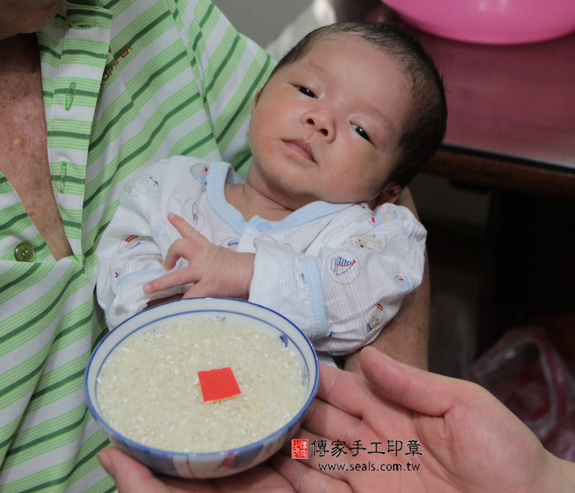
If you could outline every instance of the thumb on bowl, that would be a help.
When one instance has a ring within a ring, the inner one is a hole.
[[[153,475],[147,468],[125,454],[115,447],[108,447],[101,450],[97,455],[98,460],[106,472],[114,479],[119,493],[161,493],[169,491],[166,485],[153,476]]]

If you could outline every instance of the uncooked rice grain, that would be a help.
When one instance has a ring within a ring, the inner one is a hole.
[[[124,341],[108,358],[97,380],[98,405],[106,422],[113,428],[132,440],[155,448],[177,452],[210,452],[227,450],[252,443],[271,434],[290,421],[301,408],[305,394],[302,378],[302,370],[292,350],[285,347],[279,338],[257,331],[248,325],[207,319],[199,321],[181,320],[147,333],[138,333]],[[223,400],[204,402],[197,372],[216,368],[231,367],[242,393]]]

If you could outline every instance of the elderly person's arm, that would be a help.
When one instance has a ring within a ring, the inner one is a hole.
[[[387,324],[371,346],[391,356],[395,359],[404,363],[427,370],[428,360],[429,301],[430,297],[429,272],[427,259],[422,284],[405,298],[399,311],[395,318]],[[345,370],[361,373],[359,362],[359,351],[346,357]],[[414,202],[410,192],[406,188],[396,204],[407,207],[417,216]]]

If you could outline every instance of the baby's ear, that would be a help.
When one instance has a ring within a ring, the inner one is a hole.
[[[402,187],[400,187],[397,183],[393,182],[388,182],[384,187],[384,188],[376,198],[375,198],[370,205],[372,205],[372,209],[376,207],[385,203],[395,203],[399,197],[402,191]]]

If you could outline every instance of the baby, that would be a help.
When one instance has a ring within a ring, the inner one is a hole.
[[[426,231],[409,210],[394,203],[403,189],[435,151],[444,137],[447,113],[442,81],[433,63],[416,40],[396,26],[378,23],[342,23],[326,26],[309,34],[281,60],[254,101],[248,134],[253,158],[244,182],[227,163],[177,156],[145,168],[126,188],[117,211],[98,246],[100,268],[97,293],[111,329],[155,300],[179,294],[186,296],[223,296],[247,299],[277,311],[291,320],[308,336],[317,350],[336,355],[348,354],[371,342],[396,314],[404,296],[422,282]]]

